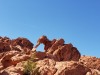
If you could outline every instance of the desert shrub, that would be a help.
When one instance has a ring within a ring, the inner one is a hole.
[[[35,58],[34,54],[31,58],[24,63],[24,75],[40,75],[39,70],[40,69],[36,67],[36,62],[32,62],[34,61],[34,56]]]

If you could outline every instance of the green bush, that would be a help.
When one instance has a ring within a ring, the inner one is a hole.
[[[22,75],[40,75],[39,70],[40,69],[36,67],[36,62],[33,62],[35,56],[33,54],[32,58],[31,58],[24,63],[24,74]]]

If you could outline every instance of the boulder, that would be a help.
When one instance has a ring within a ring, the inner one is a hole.
[[[75,61],[68,61],[64,62],[57,62],[55,66],[57,68],[57,72],[53,75],[84,75],[88,72],[90,72],[90,69],[79,63]]]
[[[72,46],[74,45],[70,44],[64,44],[66,45],[61,45],[57,47],[59,48],[53,51],[53,56],[55,56],[57,61],[68,61],[73,60],[74,61],[78,61],[81,55],[80,54],[78,50],[76,50],[78,49]],[[49,51],[48,53],[50,53]],[[50,50],[50,49],[49,48],[49,50]],[[52,50],[51,49],[51,51],[52,51]]]
[[[86,66],[89,68],[96,69],[100,71],[100,58],[93,57],[89,56],[81,56],[80,60],[78,61],[81,62]]]
[[[11,40],[7,37],[0,37],[0,53],[4,52],[9,51],[11,50],[10,46]]]
[[[1,62],[4,68],[8,67],[9,66],[13,65],[13,61],[11,60],[11,56],[12,57],[18,53],[19,52],[13,51],[9,51],[8,53],[7,51],[1,59]]]
[[[49,59],[43,59],[45,60],[41,60],[37,62],[37,67],[39,67],[39,69],[40,75],[86,75],[87,72],[91,72],[91,70],[80,63],[75,61],[71,61],[57,62],[53,61],[55,60]]]
[[[6,68],[12,65],[14,65],[14,66],[18,63],[24,61],[25,61],[30,58],[30,55],[22,54],[20,52],[16,51],[9,51],[11,52],[6,52],[4,56],[1,58],[1,62],[4,68]]]
[[[39,59],[37,60],[44,60],[42,59],[46,58],[46,53],[45,52],[41,52],[39,51],[35,53],[35,57]]]
[[[12,66],[8,67],[4,70],[0,71],[0,75],[23,75],[23,67],[19,67]]]
[[[46,59],[38,61],[37,62],[37,67],[39,67],[39,69],[40,75],[54,75],[57,70],[55,67],[56,62],[54,60],[50,59]]]
[[[13,39],[11,43],[13,47],[14,46],[18,46],[17,45],[21,46],[21,48],[26,49],[27,48],[31,50],[32,50],[33,46],[33,45],[29,40],[25,38],[20,38],[20,37],[16,39]]]

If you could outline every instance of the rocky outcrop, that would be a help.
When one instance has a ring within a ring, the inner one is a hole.
[[[56,56],[57,60],[60,61],[70,61],[71,60],[78,61],[81,55],[80,54],[78,50],[76,50],[78,49],[74,47],[70,44],[65,44],[67,45],[64,45],[60,47],[53,52],[53,55]]]
[[[6,68],[10,66],[15,65],[13,66],[18,65],[16,64],[22,61],[24,61],[30,58],[30,55],[22,54],[20,52],[16,51],[8,51],[10,52],[6,52],[4,56],[2,57],[0,61],[4,69],[5,68]]]
[[[32,50],[33,46],[33,45],[28,39],[24,38],[20,38],[20,37],[16,39],[11,40],[10,38],[6,37],[0,37],[0,53],[13,50],[22,51]],[[20,48],[19,49],[19,47],[20,47]]]
[[[48,58],[41,60],[37,61],[37,67],[39,67],[39,69],[40,75],[100,75],[100,71],[99,68],[100,68],[99,63],[99,62],[92,63],[95,62],[93,61],[94,57],[91,57],[91,58],[88,56],[83,56],[79,59],[81,60],[79,61],[62,61],[58,62],[52,59],[48,59]],[[99,59],[95,57],[95,61],[99,61],[100,61],[100,59]],[[92,59],[91,62],[92,62],[90,65],[89,58]],[[93,66],[92,64],[95,64],[96,66]],[[82,59],[84,57],[83,61]],[[98,67],[95,67],[97,66],[99,66]]]
[[[17,66],[10,66],[5,69],[1,71],[0,75],[23,75],[23,67]]]
[[[98,58],[90,56],[81,56],[80,60],[78,61],[81,62],[86,66],[89,68],[100,70],[100,58]]]
[[[81,63],[73,61],[57,62],[53,61],[55,60],[49,59],[43,59],[45,60],[41,60],[37,62],[39,64],[36,66],[41,68],[39,70],[41,75],[86,75],[87,72],[90,72],[90,69],[81,64]]]
[[[4,52],[9,51],[11,50],[10,46],[11,40],[7,37],[0,37],[0,53]]]
[[[35,47],[37,48],[40,43],[43,43],[44,44],[44,48],[46,53],[53,56],[54,57],[53,60],[55,58],[56,61],[70,61],[71,60],[78,61],[81,55],[79,51],[78,51],[76,47],[72,47],[74,46],[71,44],[65,44],[63,39],[61,39],[55,40],[57,39],[52,40],[52,41],[47,38],[46,36],[43,36],[39,38],[37,42],[37,45]]]
[[[28,39],[24,38],[20,38],[14,39],[12,40],[6,37],[0,37],[0,75],[27,75],[24,73],[24,69],[27,69],[24,67],[24,63],[31,61],[31,62],[32,63],[28,64],[28,68],[30,68],[30,69],[34,67],[36,69],[36,73],[38,70],[39,74],[37,75],[100,75],[100,58],[93,57],[89,56],[81,56],[81,55],[77,48],[73,46],[73,45],[69,43],[70,44],[65,44],[63,39],[58,39],[50,40],[45,36],[41,36],[43,37],[39,38],[38,43],[34,48],[33,45]],[[44,52],[36,51],[36,49],[40,43],[43,43],[44,45]],[[35,65],[36,64],[36,66],[32,66]],[[34,62],[35,64],[33,64]]]
[[[16,39],[14,39],[12,40],[11,45],[14,46],[19,46],[17,45],[22,46],[20,47],[24,49],[28,49],[32,50],[33,46],[33,45],[29,40],[25,38],[20,38],[20,37]]]
[[[46,58],[45,59],[36,61],[37,65],[36,65],[39,69],[39,71],[40,75],[100,75],[100,70],[97,68],[93,67],[89,68],[88,66],[84,65],[84,62],[80,61],[82,62],[78,61],[64,61],[58,62],[52,59]],[[12,65],[13,66],[8,66],[7,68],[3,69],[0,71],[0,75],[7,75],[5,74],[10,75],[23,75],[23,69],[24,69],[22,65],[24,64],[22,62],[18,62],[16,66]],[[94,64],[97,65],[98,65],[98,63]],[[88,58],[86,57],[88,56],[84,57],[84,58]],[[88,61],[87,65],[89,63]]]
[[[37,67],[39,67],[39,69],[40,75],[54,75],[56,73],[57,69],[55,68],[56,62],[54,60],[50,59],[43,59],[45,60],[41,60],[37,62]]]

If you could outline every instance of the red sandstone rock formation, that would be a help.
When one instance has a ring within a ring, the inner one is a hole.
[[[13,50],[21,51],[23,48],[24,51],[31,50],[32,50],[33,46],[33,45],[28,39],[24,38],[20,38],[14,39],[12,40],[7,37],[0,37],[0,53]],[[18,48],[19,47],[21,48]]]
[[[13,39],[11,43],[13,47],[14,46],[18,46],[17,45],[21,46],[21,48],[26,49],[27,48],[31,50],[33,47],[33,45],[28,39],[24,38],[20,38],[20,37],[16,39]]]
[[[74,45],[70,44],[65,44],[63,39],[57,39],[59,40],[53,39],[55,40],[51,41],[45,36],[43,36],[39,38],[36,46],[35,47],[36,49],[39,45],[39,44],[43,43],[45,47],[44,46],[45,51],[47,54],[51,54],[54,58],[55,56],[55,60],[58,61],[67,61],[71,60],[78,61],[81,55],[79,51],[77,50],[78,49],[72,46]]]
[[[24,61],[30,58],[30,55],[22,54],[20,52],[16,51],[8,51],[10,52],[6,52],[5,54],[1,59],[1,63],[4,69],[5,68],[6,68],[10,66],[15,65],[13,66],[18,65],[16,64],[22,61]]]
[[[79,61],[83,63],[83,64],[89,68],[96,69],[100,70],[100,58],[98,58],[90,56],[81,56],[80,60]]]
[[[10,51],[11,50],[10,46],[11,40],[7,37],[0,37],[0,53],[3,52]]]
[[[0,75],[23,75],[24,73],[24,71],[23,62],[27,62],[32,56],[33,58],[33,54],[35,54],[36,58],[35,60],[35,57],[33,62],[35,61],[37,63],[36,67],[40,69],[38,70],[40,74],[41,75],[100,75],[100,58],[93,57],[87,56],[81,56],[79,52],[76,47],[75,47],[71,44],[65,44],[63,39],[55,40],[57,39],[52,40],[52,41],[47,39],[47,37],[43,36],[38,42],[40,43],[35,46],[35,50],[41,42],[42,43],[43,43],[45,47],[45,51],[43,52],[32,51],[33,45],[30,41],[25,38],[20,38],[12,40],[6,37],[0,37]]]
[[[56,41],[56,39],[51,40],[53,41],[49,40],[46,36],[42,36],[38,39],[37,44],[35,47],[36,49],[42,42],[44,45],[44,49],[46,53],[47,51]]]

